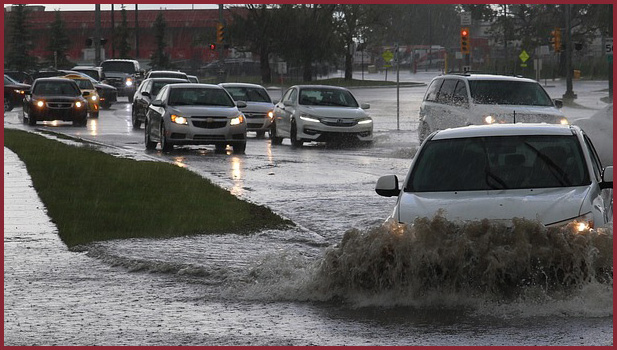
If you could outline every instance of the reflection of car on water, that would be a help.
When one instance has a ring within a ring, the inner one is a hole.
[[[520,123],[516,124],[481,126],[471,126],[438,131],[427,138],[412,161],[407,177],[400,187],[396,175],[389,175],[379,178],[375,191],[382,196],[399,196],[392,215],[393,219],[403,223],[412,223],[418,217],[431,217],[441,210],[448,220],[479,220],[484,218],[510,223],[513,217],[537,220],[546,226],[560,226],[576,221],[581,229],[602,226],[612,221],[612,195],[613,173],[612,166],[603,167],[590,140],[584,132],[576,126]]]

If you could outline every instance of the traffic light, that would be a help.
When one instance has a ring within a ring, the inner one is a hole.
[[[467,27],[462,27],[460,33],[460,38],[461,52],[464,54],[469,54],[470,52],[469,32],[469,28]]]
[[[215,50],[216,48],[216,44],[212,43],[209,44],[209,49],[211,50]]]
[[[223,23],[217,23],[217,42],[218,44],[222,44],[225,40],[225,27]]]
[[[554,29],[551,33],[550,41],[552,45],[555,52],[560,52],[562,44],[561,43],[561,28],[554,28]]]

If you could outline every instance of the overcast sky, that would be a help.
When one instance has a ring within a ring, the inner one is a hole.
[[[214,9],[218,8],[218,4],[138,4],[138,9],[150,10],[154,10],[162,8],[173,9]],[[94,11],[96,5],[92,4],[27,4],[30,5],[36,5],[45,6],[45,11],[53,11],[58,9],[62,11]],[[101,4],[101,10],[111,10],[111,4]],[[136,4],[125,4],[127,10],[134,10]],[[120,4],[114,4],[114,9],[120,9],[122,5]],[[4,7],[10,7],[12,4],[5,4]]]

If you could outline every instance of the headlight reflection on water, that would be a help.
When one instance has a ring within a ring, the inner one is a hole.
[[[243,184],[244,183],[243,178],[243,168],[242,170],[243,163],[243,159],[237,156],[231,157],[231,177],[233,181],[233,186],[230,191],[233,195],[240,196],[244,193]]]

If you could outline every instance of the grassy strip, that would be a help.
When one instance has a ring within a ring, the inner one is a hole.
[[[168,163],[140,161],[115,157],[89,147],[74,147],[30,133],[16,130],[4,129],[4,145],[15,152],[25,164],[40,197],[57,227],[61,238],[68,247],[104,240],[146,237],[151,238],[160,238],[199,234],[228,233],[248,233],[271,228],[283,228],[293,224],[264,207],[252,204],[239,199],[195,173]]]

